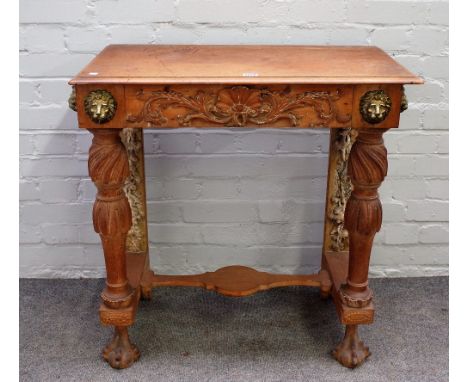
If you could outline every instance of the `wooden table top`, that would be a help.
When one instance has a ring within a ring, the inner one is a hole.
[[[69,83],[73,85],[102,83],[119,84],[287,84],[419,84],[424,81],[410,72],[377,47],[369,46],[311,46],[229,45],[109,45],[102,51]]]

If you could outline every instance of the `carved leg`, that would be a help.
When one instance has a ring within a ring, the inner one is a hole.
[[[354,308],[364,308],[372,301],[372,292],[368,286],[368,271],[373,240],[375,235],[380,229],[382,221],[382,209],[377,190],[387,174],[387,153],[383,141],[383,133],[387,130],[381,129],[361,129],[349,155],[348,174],[354,187],[346,206],[344,219],[345,227],[349,233],[349,261],[347,282],[340,287],[339,294],[344,304]],[[358,337],[357,330],[357,325],[347,325],[344,339],[333,353],[334,357],[345,366],[352,368],[360,364],[370,355],[369,350]]]
[[[346,367],[350,368],[354,368],[359,365],[370,355],[369,348],[365,346],[359,338],[358,333],[358,325],[346,325],[345,335],[343,340],[332,353],[336,360]]]
[[[350,153],[348,167],[348,174],[353,185],[353,190],[346,206],[345,213],[345,227],[349,233],[349,263],[347,283],[341,286],[340,295],[345,304],[351,307],[359,308],[367,306],[372,299],[372,292],[368,286],[368,271],[371,252],[374,236],[380,229],[382,221],[382,209],[377,190],[387,174],[387,152],[383,142],[383,134],[386,129],[361,129]]]
[[[127,233],[131,226],[132,222],[130,206],[123,190],[123,185],[129,174],[129,165],[126,150],[120,140],[118,129],[92,129],[91,132],[94,136],[89,153],[89,160],[88,165],[90,177],[97,187],[97,194],[93,209],[93,218],[94,228],[101,238],[107,272],[106,285],[101,295],[104,305],[117,311],[130,306],[134,297],[134,291],[129,284],[127,277],[125,246]],[[116,328],[116,336],[109,346],[112,348],[116,344],[121,348],[129,340],[126,328],[121,326]],[[131,364],[137,358],[134,352],[126,352],[124,363],[119,357],[119,367],[125,367]],[[115,357],[109,355],[108,347],[104,352],[105,357],[115,368]],[[133,357],[131,363],[128,357]]]
[[[127,327],[116,326],[114,335],[112,340],[103,350],[103,357],[113,368],[120,369],[127,368],[140,358],[140,352],[136,346],[130,342]]]

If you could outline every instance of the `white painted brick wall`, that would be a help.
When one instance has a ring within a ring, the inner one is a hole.
[[[67,100],[70,90],[66,82],[108,43],[283,44],[351,44],[378,45],[427,81],[423,86],[407,87],[410,108],[402,115],[400,129],[385,134],[389,154],[389,175],[381,190],[384,212],[384,227],[376,238],[372,261],[372,274],[382,276],[447,274],[448,265],[448,2],[415,0],[242,0],[238,1],[218,0],[20,0],[20,274],[24,277],[94,277],[103,275],[103,260],[97,236],[91,226],[91,211],[95,190],[87,175],[86,154],[90,144],[90,135],[77,129],[76,114],[68,109]],[[146,131],[149,230],[152,266],[163,272],[197,272],[236,262],[271,271],[308,272],[318,267],[321,249],[328,135],[326,131],[272,130],[202,130],[184,129],[175,131]]]

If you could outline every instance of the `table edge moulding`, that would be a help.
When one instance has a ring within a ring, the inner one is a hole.
[[[371,353],[358,336],[358,325],[373,323],[375,309],[372,292],[368,285],[368,271],[373,239],[382,225],[382,208],[377,191],[387,173],[387,153],[382,136],[387,130],[398,127],[400,114],[408,107],[403,84],[423,84],[422,79],[408,71],[379,48],[368,46],[311,46],[133,45],[109,45],[68,83],[74,87],[68,103],[77,113],[79,127],[90,131],[93,135],[88,164],[89,174],[98,189],[92,215],[95,230],[101,239],[107,274],[99,311],[101,323],[115,327],[114,337],[103,351],[103,356],[113,368],[127,368],[140,357],[139,349],[129,340],[128,327],[134,323],[140,299],[150,299],[153,288],[169,286],[200,287],[233,297],[247,296],[271,288],[296,285],[318,287],[323,298],[331,296],[342,324],[346,326],[344,338],[331,354],[343,365],[352,368],[362,363]],[[154,273],[149,266],[143,139],[144,128],[176,128],[180,127],[216,128],[330,128],[330,143],[323,246],[321,269],[317,274],[292,275],[268,273],[237,265],[197,275],[165,275]]]

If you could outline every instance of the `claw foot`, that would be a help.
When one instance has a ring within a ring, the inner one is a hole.
[[[343,340],[332,353],[335,359],[343,365],[349,368],[354,368],[360,365],[370,354],[369,349],[359,338],[357,330],[357,325],[346,325],[345,336]]]
[[[122,327],[116,326],[114,336],[111,342],[104,348],[102,353],[104,358],[112,368],[120,369],[127,368],[140,358],[140,353],[137,347],[133,344],[129,340],[127,327]]]

